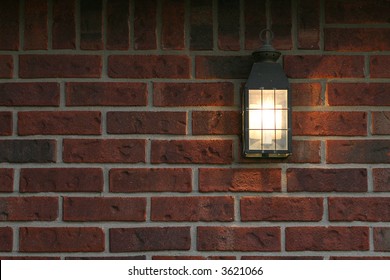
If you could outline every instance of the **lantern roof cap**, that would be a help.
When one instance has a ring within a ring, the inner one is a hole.
[[[274,48],[271,44],[272,40],[274,36],[272,30],[268,29],[264,29],[260,32],[259,37],[263,44],[261,48],[253,52],[252,55],[254,58],[255,62],[276,62],[279,58],[281,54],[281,53]]]

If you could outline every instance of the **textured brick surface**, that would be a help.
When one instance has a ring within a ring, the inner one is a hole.
[[[0,55],[0,78],[12,78],[14,65],[12,56],[6,55]]]
[[[18,50],[19,46],[19,10],[20,4],[19,6],[19,1],[7,0],[5,1],[1,1],[0,6],[0,38],[4,38],[0,42],[0,50]]]
[[[390,112],[372,112],[372,134],[379,135],[390,135]]]
[[[75,1],[69,1],[53,0],[53,14],[52,37],[52,45],[53,49],[76,49],[76,26],[75,19],[76,21],[75,8]]]
[[[40,163],[47,163],[56,161],[56,144],[55,140],[0,140],[0,162],[21,163],[27,163],[31,162]]]
[[[374,187],[374,191],[381,192],[383,192],[390,191],[390,169],[386,168],[377,168],[373,169],[373,177]]]
[[[195,135],[230,135],[228,134],[239,135],[241,132],[242,121],[241,118],[241,112],[233,111],[208,111],[206,112],[202,111],[192,112],[192,133]]]
[[[298,7],[298,49],[319,49],[320,37],[320,0],[304,0],[299,2]]]
[[[164,0],[163,3],[162,20],[161,43],[163,49],[171,49],[180,50],[184,49],[185,45],[185,3],[181,1],[175,0]]]
[[[0,83],[0,105],[3,106],[58,106],[60,101],[60,85],[57,83],[44,83],[40,82],[34,83],[20,83]]]
[[[130,34],[129,15],[130,17],[129,1],[123,0],[116,0],[107,2],[107,37],[106,48],[114,50],[118,49],[121,50],[126,50],[129,48],[130,38]]]
[[[48,8],[47,1],[37,0],[32,0],[25,3],[24,8],[25,19],[24,24],[25,24],[24,33],[24,50],[31,50],[48,49]]]
[[[1,168],[0,171],[0,193],[5,192],[12,192],[13,190],[14,174],[14,170],[9,168]]]
[[[390,245],[389,241],[390,235],[390,228],[386,227],[377,227],[379,228],[374,228],[374,250],[377,251],[386,252],[390,251]]]
[[[13,243],[13,231],[11,227],[0,227],[0,252],[8,252],[12,251]]]
[[[321,84],[317,83],[292,83],[294,84],[290,84],[292,96],[292,105],[295,106],[320,106],[324,103],[323,102],[321,95]]]
[[[136,0],[134,3],[134,48],[138,50],[143,50],[156,49],[157,45],[156,38],[156,17],[157,9],[156,5],[157,1],[153,0],[148,1]]]
[[[240,1],[236,0],[230,0],[226,1],[220,0],[218,2],[219,11],[218,16],[218,45],[219,49],[224,50],[239,50],[240,48],[239,32],[240,32],[239,26],[240,14],[239,15],[240,9]]]
[[[218,78],[223,79],[246,79],[249,75],[253,62],[252,57],[248,56],[197,56],[195,61],[196,65],[196,78],[201,79],[214,79]]]
[[[390,61],[390,57],[388,56],[378,55],[374,55],[370,57],[370,74],[372,78],[390,78],[390,71],[389,67],[387,67]]]
[[[0,197],[0,220],[3,221],[52,221],[57,219],[58,213],[58,198],[54,197]]]
[[[212,2],[205,0],[201,0],[197,1],[191,1],[190,13],[190,46],[191,50],[211,50],[213,47],[213,17]]]
[[[12,129],[13,131],[12,124],[13,122],[12,117],[12,113],[10,112],[0,112],[0,136],[7,136],[12,135]]]
[[[102,22],[103,24],[102,13],[102,1],[86,0],[80,1],[80,48],[86,50],[99,50],[103,48],[103,29]]]

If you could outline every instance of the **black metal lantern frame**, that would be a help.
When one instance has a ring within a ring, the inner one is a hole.
[[[281,66],[277,61],[281,54],[272,47],[270,43],[273,37],[272,31],[268,29],[264,29],[260,34],[260,38],[264,43],[261,49],[257,50],[252,54],[255,60],[249,77],[245,86],[242,103],[243,121],[243,154],[247,157],[276,157],[283,158],[288,156],[292,153],[291,145],[292,141],[291,120],[291,97],[288,79]],[[265,34],[266,38],[262,38]]]

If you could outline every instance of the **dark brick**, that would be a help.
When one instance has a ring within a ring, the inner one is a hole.
[[[39,49],[47,50],[48,46],[48,8],[46,0],[30,0],[25,3],[24,8],[24,49],[27,50],[41,50]]]
[[[0,197],[0,221],[53,221],[57,219],[58,215],[58,197]]]
[[[129,49],[130,34],[129,17],[129,0],[115,0],[107,2],[107,37],[106,48],[112,50],[125,50]]]
[[[75,1],[53,0],[53,14],[52,37],[52,49],[76,49],[76,40],[75,5]]]
[[[386,227],[377,227],[379,228],[374,228],[374,232],[373,236],[374,240],[374,249],[375,251],[384,252],[389,252],[390,250],[390,228]]]
[[[266,7],[265,2],[267,1],[261,0],[262,1],[256,0],[246,0],[245,3],[244,13],[245,17],[245,49],[254,50],[258,49],[261,45],[261,40],[260,42],[259,36],[260,32],[266,27]]]
[[[37,83],[4,83],[0,84],[0,106],[59,106],[60,98],[60,87],[58,83],[43,83],[39,82]]]
[[[19,163],[47,163],[56,161],[56,140],[0,140],[0,162]]]
[[[185,2],[178,0],[164,0],[162,10],[162,22],[161,41],[161,45],[163,49],[171,49],[180,50],[184,49],[185,45],[185,29],[184,25],[185,19]]]
[[[3,252],[11,252],[13,247],[13,231],[11,227],[0,227],[0,251]],[[3,258],[1,257],[0,257],[1,260]]]
[[[14,69],[13,59],[11,55],[0,55],[0,78],[12,78],[13,76],[13,67]]]
[[[195,60],[196,68],[196,78],[201,79],[213,79],[217,78],[226,79],[247,79],[250,73],[251,68],[253,64],[253,60],[251,56],[196,56]]]
[[[8,136],[12,135],[13,126],[12,113],[13,112],[0,112],[0,136]]]
[[[19,1],[11,0],[4,0],[0,2],[0,50],[19,50]]]
[[[212,2],[207,0],[198,0],[196,1],[191,1],[190,5],[190,50],[213,50],[213,11]]]
[[[291,0],[272,0],[270,7],[271,16],[272,20],[272,30],[275,35],[272,44],[276,49],[281,50],[290,50],[292,47],[292,32]]]
[[[292,98],[292,106],[321,106],[325,103],[322,99],[321,92],[321,84],[319,83],[290,83]]]
[[[298,49],[319,49],[320,37],[320,0],[302,0],[298,2],[298,38]]]
[[[8,192],[12,192],[13,190],[14,175],[14,171],[13,169],[5,168],[1,168],[0,171],[0,193]]]
[[[143,50],[156,49],[157,45],[156,40],[156,28],[157,24],[156,20],[157,14],[157,5],[156,0],[151,0],[147,1],[141,0],[135,0],[134,3],[135,7],[134,8],[134,49],[139,50]]]
[[[375,135],[390,135],[390,112],[382,111],[384,112],[372,112],[372,134]]]
[[[380,55],[375,55],[370,57],[370,77],[373,78],[390,78],[390,69],[388,66],[390,62],[390,56]]]
[[[242,123],[241,116],[241,112],[233,111],[198,111],[192,113],[192,131],[193,135],[237,135],[241,134],[241,129]]]
[[[385,192],[390,191],[390,169],[386,168],[374,168],[373,171],[373,177],[374,191],[377,192]]]
[[[239,50],[240,48],[240,0],[218,0],[218,43],[219,49],[224,50]]]
[[[80,48],[86,50],[98,50],[103,49],[103,29],[102,6],[102,0],[81,0],[80,3]]]

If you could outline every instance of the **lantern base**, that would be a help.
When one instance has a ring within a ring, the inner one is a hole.
[[[244,151],[244,156],[248,158],[252,158],[250,157],[257,158],[286,158],[290,156],[292,154],[290,153],[259,153],[255,152],[251,153],[245,153]]]

